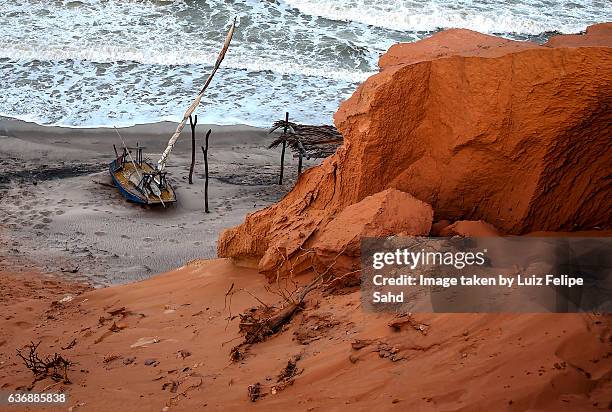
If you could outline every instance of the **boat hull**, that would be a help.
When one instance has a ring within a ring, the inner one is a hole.
[[[125,165],[116,159],[109,164],[109,171],[114,184],[118,189],[122,196],[131,202],[143,205],[168,205],[176,202],[176,196],[174,190],[170,184],[167,184],[160,197],[148,196],[144,194],[124,175]],[[146,172],[153,170],[152,166],[145,162],[143,162],[142,172]]]

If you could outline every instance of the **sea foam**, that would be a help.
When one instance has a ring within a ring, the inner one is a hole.
[[[511,4],[486,4],[464,0],[451,4],[440,0],[379,2],[372,0],[346,0],[331,2],[320,0],[289,0],[274,2],[251,0],[213,0],[205,2],[144,0],[137,3],[113,0],[56,1],[50,2],[0,0],[0,88],[4,91],[0,103],[0,114],[45,124],[74,127],[121,126],[165,120],[178,120],[209,72],[232,18],[238,17],[238,27],[227,57],[198,111],[201,121],[222,124],[242,123],[265,127],[288,111],[294,120],[311,123],[330,123],[339,103],[350,95],[358,84],[377,71],[377,59],[391,44],[417,40],[443,27],[463,27],[518,38],[553,30],[568,32],[583,30],[588,24],[612,19],[612,7],[609,2],[578,0],[574,2],[525,0]]]

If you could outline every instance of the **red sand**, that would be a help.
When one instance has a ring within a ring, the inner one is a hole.
[[[31,284],[30,298],[23,295],[14,304],[2,304],[0,389],[7,391],[30,386],[33,376],[15,355],[15,350],[32,340],[41,342],[40,351],[45,354],[57,351],[76,363],[68,373],[73,384],[55,383],[49,379],[37,383],[34,390],[65,391],[70,394],[69,406],[88,411],[128,410],[139,411],[162,410],[166,405],[172,410],[243,410],[251,406],[261,410],[353,410],[360,411],[383,410],[596,410],[610,406],[612,358],[610,353],[611,331],[610,316],[542,314],[538,315],[434,314],[416,316],[398,332],[387,325],[392,315],[364,314],[359,305],[359,293],[324,297],[317,293],[307,298],[306,307],[280,334],[252,346],[243,361],[230,363],[229,352],[239,341],[236,314],[258,302],[246,292],[234,294],[230,309],[223,300],[232,283],[236,291],[242,287],[269,304],[278,302],[278,297],[265,291],[266,281],[252,269],[236,268],[226,260],[198,261],[175,271],[139,283],[81,293],[68,303],[53,304],[71,289],[45,290],[39,299],[40,284]],[[300,356],[293,384],[273,394],[278,374],[296,354]],[[260,382],[263,398],[252,404],[247,393],[247,386]],[[22,281],[10,274],[3,277],[3,288]],[[108,313],[123,307],[125,315]],[[132,348],[144,339],[152,343]],[[173,381],[179,386],[171,392]]]

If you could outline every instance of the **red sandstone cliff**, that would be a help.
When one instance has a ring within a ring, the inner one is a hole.
[[[258,262],[259,270],[272,276],[309,250],[322,263],[329,261],[330,251],[321,252],[321,238],[329,242],[339,228],[329,223],[348,206],[362,201],[371,202],[367,197],[389,188],[432,205],[436,220],[484,220],[504,233],[518,234],[539,230],[572,230],[610,227],[610,180],[612,121],[612,23],[592,27],[583,36],[556,36],[543,46],[532,43],[511,41],[464,30],[448,30],[416,43],[394,45],[380,60],[381,72],[369,78],[339,107],[334,122],[345,138],[345,145],[319,166],[306,171],[289,194],[277,204],[248,216],[243,224],[223,232],[218,243],[218,256]],[[405,207],[379,203],[379,212],[385,215],[387,207],[404,210],[403,219],[422,216],[422,207],[408,201]],[[351,224],[345,215],[342,227],[349,228]],[[397,228],[408,226],[407,222],[394,222]],[[409,229],[405,234],[420,234]]]

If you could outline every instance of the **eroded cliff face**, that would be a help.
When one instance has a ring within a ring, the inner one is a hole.
[[[612,159],[612,24],[596,26],[580,37],[557,36],[544,46],[526,42],[516,42],[463,30],[448,30],[419,42],[394,46],[380,60],[381,72],[365,81],[335,114],[335,122],[345,139],[345,145],[319,166],[306,171],[289,194],[277,204],[248,216],[243,224],[223,232],[218,243],[218,256],[257,262],[259,270],[270,275],[281,272],[305,250],[317,249],[317,239],[325,238],[325,232],[336,230],[330,222],[347,207],[386,189],[394,188],[432,206],[436,220],[484,220],[503,233],[519,234],[540,230],[572,230],[610,227],[610,182],[608,178]]]

